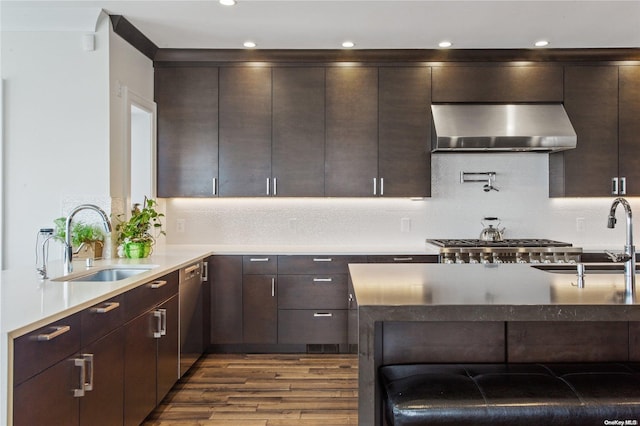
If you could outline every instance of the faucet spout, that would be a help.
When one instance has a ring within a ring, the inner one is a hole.
[[[67,274],[73,271],[72,261],[73,249],[71,242],[71,225],[73,218],[79,211],[86,210],[92,210],[96,212],[100,215],[107,233],[110,233],[112,229],[108,216],[100,207],[92,204],[84,204],[76,207],[70,212],[66,219],[65,226],[65,242],[66,246],[65,248],[64,269]]]
[[[615,216],[618,205],[622,205],[625,211],[626,221],[626,240],[624,250],[624,258],[625,290],[628,295],[635,296],[635,276],[636,262],[635,247],[633,241],[632,210],[630,205],[626,199],[622,198],[616,198],[613,202],[611,206],[608,218],[608,228],[614,228],[617,222]]]

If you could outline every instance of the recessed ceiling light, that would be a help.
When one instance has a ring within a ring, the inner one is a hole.
[[[536,41],[535,44],[536,47],[544,47],[549,45],[549,41],[545,40],[538,40],[540,41]]]
[[[256,43],[252,41],[246,41],[243,43],[244,47],[249,48],[254,48],[256,47]]]
[[[447,48],[452,46],[452,42],[448,41],[443,41],[439,43],[439,47],[443,48]]]
[[[221,5],[228,6],[232,6],[236,4],[236,1],[234,0],[219,0],[219,2]]]
[[[355,46],[355,43],[352,41],[345,41],[342,43],[342,47],[347,48],[351,48]]]

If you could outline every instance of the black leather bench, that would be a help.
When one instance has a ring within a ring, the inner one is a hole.
[[[421,425],[511,425],[573,425],[577,426],[596,425],[640,425],[640,364],[626,363],[600,363],[546,364],[419,364],[382,366],[380,372],[387,424],[396,426]]]

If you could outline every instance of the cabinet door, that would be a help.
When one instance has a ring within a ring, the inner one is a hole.
[[[157,345],[153,332],[157,324],[152,311],[148,311],[124,325],[125,337],[124,392],[124,426],[138,426],[144,419],[156,406],[156,351]]]
[[[565,68],[565,107],[577,134],[577,145],[576,149],[550,154],[549,158],[550,180],[550,196],[612,196],[611,179],[618,176],[618,66],[570,66]]]
[[[349,197],[356,196],[374,196],[374,180],[378,175],[378,68],[356,67],[336,67],[326,69],[326,132],[325,175],[325,195]]]
[[[380,195],[394,197],[428,197],[431,192],[431,155],[430,151],[431,123],[430,99],[431,87],[431,68],[424,67],[398,68],[379,68],[379,168],[378,175],[381,180]]]
[[[284,196],[324,196],[325,108],[325,72],[323,68],[273,68],[273,129],[272,152],[272,177],[277,180],[277,192],[273,195]]]
[[[179,378],[179,342],[178,317],[179,305],[178,294],[158,307],[157,310],[163,310],[164,319],[162,320],[165,333],[157,339],[157,389],[156,404],[159,404]]]
[[[242,311],[242,294],[243,290],[242,282],[243,260],[242,256],[212,256],[210,263],[209,270],[211,287],[210,320],[211,325],[210,344],[225,344],[242,343]]]
[[[211,67],[173,67],[173,68],[155,68],[155,97],[157,104],[157,147],[158,151],[157,191],[159,197],[210,197],[215,195],[215,180],[218,176],[218,69]]]
[[[263,67],[230,67],[220,69],[220,108],[219,117],[220,123],[219,138],[219,192],[221,196],[262,196],[269,195],[271,190],[269,181],[271,177],[271,145],[272,91],[271,68]]]
[[[74,396],[73,389],[79,389],[81,385],[79,369],[75,364],[72,357],[61,361],[19,385],[14,388],[13,401],[14,406],[13,415],[13,426],[53,425],[78,425],[78,410],[79,398]]]
[[[80,425],[97,426],[101,425],[108,426],[122,424],[124,410],[122,395],[124,383],[124,328],[119,328],[82,349],[82,354],[93,354],[93,372],[92,389],[85,392],[85,397],[79,398],[80,406]]]
[[[277,288],[275,275],[243,275],[243,342],[260,344],[277,343]]]
[[[619,69],[620,86],[619,123],[619,176],[626,178],[626,195],[635,196],[640,196],[640,66],[621,66]]]

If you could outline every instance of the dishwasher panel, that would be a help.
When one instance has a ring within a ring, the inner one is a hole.
[[[180,363],[180,378],[194,364],[204,351],[203,326],[203,268],[204,262],[199,262],[183,268],[180,272],[179,299],[180,303]]]

